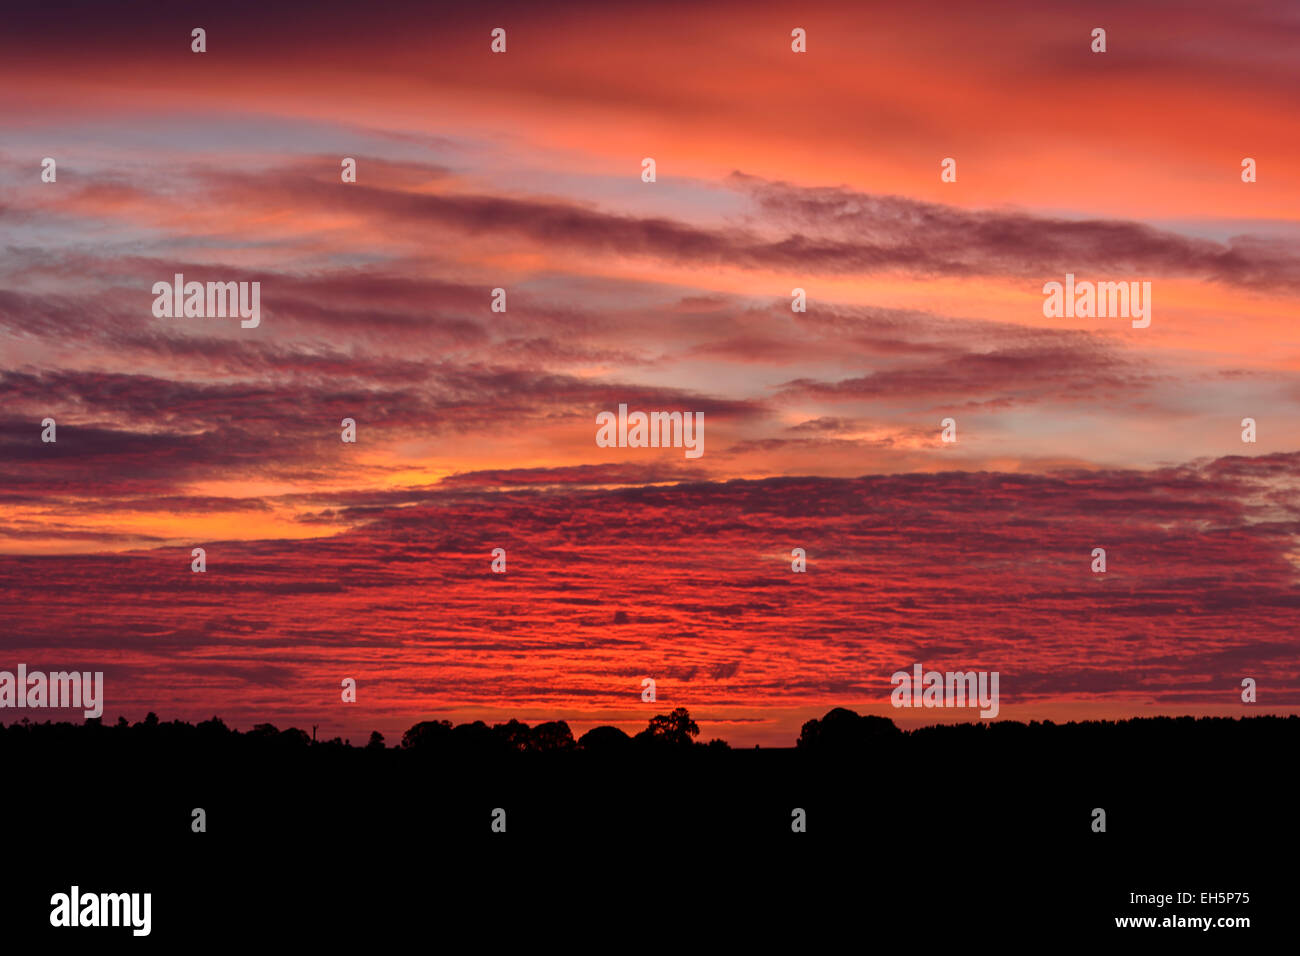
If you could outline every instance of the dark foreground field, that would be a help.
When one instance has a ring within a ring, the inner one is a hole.
[[[35,935],[76,947],[187,950],[194,943],[277,941],[289,950],[351,942],[458,951],[563,942],[581,950],[782,944],[815,953],[904,935],[921,947],[993,949],[1009,941],[1091,938],[1173,949],[1251,947],[1289,931],[1297,832],[1293,783],[1300,717],[1239,720],[1148,720],[1116,724],[963,726],[903,734],[867,721],[799,748],[747,750],[636,740],[603,747],[507,752],[489,737],[437,737],[382,750],[315,744],[298,733],[233,734],[210,725],[54,726],[0,729],[5,857],[0,922],[8,942]],[[152,933],[137,939],[125,928],[52,928],[50,897],[75,884],[84,892],[152,892]],[[1115,916],[1250,916],[1251,928],[1115,928]],[[1194,904],[1134,905],[1129,894],[1175,894],[1192,893]],[[1202,893],[1249,893],[1250,903],[1202,903]],[[206,812],[206,833],[191,829],[195,807]],[[792,832],[794,809],[806,811],[806,832]],[[1092,829],[1096,807],[1106,811],[1106,832]],[[504,810],[505,832],[492,831],[496,809]]]

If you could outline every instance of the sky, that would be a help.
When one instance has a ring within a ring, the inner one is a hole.
[[[734,745],[790,746],[804,721],[840,705],[909,725],[977,718],[975,710],[895,710],[889,675],[912,668],[999,671],[1002,720],[1300,712],[1300,126],[1294,118],[1300,11],[1293,3],[1047,5],[1023,1],[976,4],[723,3],[383,4],[37,4],[12,12],[0,49],[0,668],[103,670],[107,720],[144,716],[319,727],[321,736],[396,736],[419,719],[566,721],[578,732],[606,722],[631,731],[676,705]],[[596,415],[619,408],[703,413],[705,451],[598,446]],[[152,285],[186,281],[260,281],[262,321],[154,316]],[[1044,283],[1151,282],[1149,328],[1120,317],[1045,317]],[[1258,681],[1258,702],[1240,700],[1245,677]],[[206,549],[206,572],[191,571],[192,548]],[[357,681],[356,703],[341,701],[342,679]]]

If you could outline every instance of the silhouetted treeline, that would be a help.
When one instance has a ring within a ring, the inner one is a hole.
[[[685,708],[677,708],[668,714],[652,717],[644,730],[632,736],[613,726],[598,726],[576,740],[566,721],[549,721],[532,726],[514,719],[490,726],[482,721],[454,725],[448,720],[421,721],[408,729],[395,749],[423,753],[443,752],[480,756],[502,755],[513,753],[551,753],[571,751],[610,752],[630,748],[682,748],[702,746],[712,749],[727,749],[727,742],[713,739],[706,746],[695,743],[700,730]],[[93,717],[82,724],[22,721],[0,727],[0,749],[59,747],[64,744],[113,744],[119,742],[176,750],[221,750],[241,748],[260,753],[311,749],[355,750],[351,743],[339,737],[321,741],[296,726],[282,730],[264,722],[245,732],[230,729],[218,716],[194,725],[183,721],[161,722],[153,712],[132,725],[123,717],[110,726]],[[366,751],[390,750],[382,734],[375,730],[364,747]]]
[[[46,921],[51,895],[77,884],[105,890],[146,889],[155,892],[156,934],[214,925],[212,902],[237,893],[239,914],[370,926],[369,916],[395,904],[420,913],[433,897],[445,915],[461,911],[487,887],[523,874],[538,887],[627,886],[628,878],[645,878],[645,899],[665,892],[675,904],[689,872],[712,873],[722,860],[750,895],[797,873],[814,922],[828,911],[867,912],[875,922],[896,911],[901,899],[880,895],[896,884],[906,896],[949,874],[963,888],[942,907],[982,886],[1030,914],[1049,914],[1073,934],[1080,919],[1118,914],[1131,891],[1173,888],[1258,890],[1242,857],[1265,850],[1287,860],[1299,846],[1289,761],[1300,738],[1300,717],[1166,718],[1060,724],[999,721],[900,730],[891,720],[838,708],[805,724],[792,746],[755,748],[699,743],[699,725],[681,708],[654,717],[636,734],[599,726],[576,738],[566,723],[419,721],[398,739],[313,740],[310,731],[262,724],[238,733],[219,720],[9,724],[0,728],[0,816],[29,897],[19,908]],[[846,864],[879,868],[886,878],[872,887],[842,879]],[[756,907],[747,899],[737,914],[790,905],[788,898]]]
[[[699,727],[684,707],[651,718],[645,729],[631,736],[615,726],[597,726],[577,739],[563,719],[531,725],[513,719],[490,726],[482,721],[454,725],[445,719],[419,722],[407,730],[396,747],[389,747],[381,734],[373,731],[363,748],[337,737],[317,741],[304,730],[261,723],[244,732],[230,729],[218,716],[195,724],[182,721],[161,722],[153,712],[133,725],[121,717],[111,726],[92,718],[81,724],[23,721],[0,726],[0,753],[121,744],[160,751],[211,752],[245,751],[263,756],[300,751],[392,751],[484,757],[523,753],[549,754],[578,751],[603,754],[694,749],[725,752],[731,746],[721,738],[698,743]],[[885,753],[896,747],[912,751],[956,747],[992,750],[1052,751],[1103,748],[1127,752],[1163,745],[1179,752],[1200,746],[1230,747],[1248,739],[1252,747],[1293,742],[1300,733],[1300,717],[1162,717],[1065,723],[1004,721],[935,725],[904,732],[888,718],[837,708],[804,724],[795,744],[798,751],[811,754]]]
[[[1251,748],[1295,741],[1300,734],[1300,716],[1209,717],[1165,716],[1109,721],[1086,721],[1058,724],[1050,720],[1025,723],[1006,720],[934,725],[903,731],[887,718],[858,713],[837,707],[821,718],[804,723],[796,746],[803,752],[871,751],[898,745],[911,751],[958,746],[963,748],[1069,750],[1106,748],[1115,752],[1141,752],[1158,761],[1160,745],[1176,749],[1199,746],[1231,746],[1249,741]]]

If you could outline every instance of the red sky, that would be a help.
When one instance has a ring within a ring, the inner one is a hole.
[[[0,667],[104,669],[106,715],[269,720],[359,738],[432,717],[610,722],[632,729],[672,706],[688,706],[705,732],[741,744],[790,744],[803,720],[839,705],[915,722],[889,705],[889,674],[912,666],[1000,671],[1003,718],[1242,713],[1240,679],[1259,681],[1258,713],[1300,708],[1297,621],[1300,512],[1300,127],[1293,121],[1300,19],[1293,4],[1091,4],[1085,10],[1025,3],[867,7],[857,4],[488,4],[465,7],[229,4],[194,14],[160,2],[119,10],[54,3],[16,12],[0,42]],[[261,281],[262,323],[153,317],[151,286],[180,272],[194,281]],[[1135,330],[1126,318],[1044,318],[1042,286],[1069,273],[1083,280],[1152,282],[1152,326]],[[705,452],[597,447],[595,415],[619,407],[704,412]],[[358,680],[358,703],[339,701],[341,678]],[[357,445],[338,440],[342,417],[358,422]],[[790,573],[793,547],[808,550],[808,573]],[[640,702],[641,678],[657,679],[657,704]],[[1108,573],[1090,572],[1092,548],[1107,548]],[[191,28],[206,29],[208,53],[190,53]],[[507,574],[489,573],[494,547],[507,549]],[[357,159],[357,183],[340,182],[341,158]],[[39,441],[44,417],[58,420],[58,443]],[[944,417],[958,421],[956,445],[938,440]],[[792,28],[807,29],[807,54],[790,52]],[[489,51],[492,28],[507,29],[507,53]],[[207,573],[189,571],[194,546],[207,549]],[[922,719],[972,719],[973,712],[923,711]],[[790,311],[792,288],[807,290],[808,312]],[[943,158],[957,159],[957,182],[939,181]],[[57,160],[57,182],[40,182],[42,158]],[[1258,182],[1241,182],[1242,158],[1257,160]],[[489,310],[495,287],[507,289],[508,312]],[[1240,441],[1244,417],[1257,420],[1258,442]],[[1107,29],[1107,53],[1089,50],[1096,26]],[[657,182],[641,182],[642,158],[657,160]]]

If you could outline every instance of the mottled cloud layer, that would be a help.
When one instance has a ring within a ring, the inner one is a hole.
[[[1008,716],[1235,711],[1240,676],[1259,677],[1262,705],[1295,709],[1296,449],[1300,447],[1300,137],[1293,119],[1298,21],[1289,5],[1098,4],[1087,14],[1020,0],[1003,5],[700,4],[388,4],[361,12],[346,4],[44,4],[13,11],[0,44],[0,573],[5,583],[0,655],[108,670],[109,711],[322,724],[356,736],[440,713],[640,723],[639,678],[659,678],[662,698],[765,743],[789,742],[800,720],[836,703],[880,712],[889,671],[912,662],[1001,669]],[[1123,318],[1044,319],[1042,284],[1064,277],[1152,282],[1153,323],[1140,331]],[[596,414],[619,407],[704,413],[704,454],[596,446]],[[260,282],[262,322],[154,317],[152,285],[179,272],[189,280]],[[334,687],[351,674],[365,690],[345,714]],[[491,547],[508,548],[508,575],[486,572]],[[789,572],[790,548],[808,548],[809,574]],[[1110,31],[1107,55],[1087,49],[1097,22]],[[1107,575],[1087,570],[1092,547],[1109,549]],[[208,573],[188,571],[193,546],[209,548]],[[791,27],[808,29],[809,53],[789,52]],[[208,30],[208,53],[188,51],[193,26]],[[495,26],[508,29],[509,53],[488,51]],[[57,183],[39,181],[44,156],[58,159]],[[1244,156],[1258,160],[1259,182],[1240,182]],[[357,183],[339,181],[343,156],[357,160]],[[957,158],[957,183],[938,179],[946,156]],[[357,443],[340,442],[342,419],[357,421]],[[658,161],[656,183],[639,178],[644,156]],[[40,441],[44,418],[57,419],[58,442]],[[957,420],[957,443],[939,440],[944,419]],[[1258,442],[1242,443],[1242,419],[1255,420]]]
[[[799,718],[835,704],[888,714],[889,674],[912,664],[1001,670],[1004,717],[1057,715],[1063,696],[1089,713],[1234,712],[1241,677],[1254,677],[1268,709],[1300,706],[1294,537],[1300,526],[1299,462],[1294,455],[1223,460],[1159,472],[1077,471],[1050,475],[962,474],[877,476],[858,479],[797,478],[611,489],[480,492],[467,481],[404,496],[357,496],[340,510],[354,530],[319,541],[209,544],[207,574],[191,574],[188,550],[174,548],[103,556],[0,559],[0,579],[12,598],[0,612],[6,655],[22,661],[108,666],[110,714],[155,708],[199,718],[211,710],[245,721],[267,716],[353,730],[373,724],[388,733],[433,713],[506,713],[638,721],[641,677],[655,676],[662,706],[683,705],[713,721],[757,720],[756,738],[774,742],[796,734]],[[340,713],[336,687],[351,675],[362,689],[355,715]],[[807,550],[808,572],[790,573],[791,547]],[[1107,574],[1089,570],[1095,546],[1107,548]],[[488,570],[495,547],[507,549],[507,574]]]

